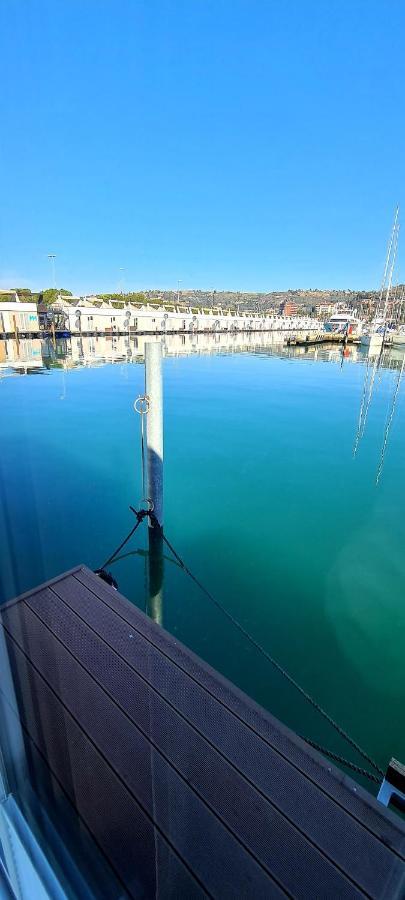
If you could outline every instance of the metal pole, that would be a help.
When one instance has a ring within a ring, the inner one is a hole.
[[[161,342],[145,342],[145,393],[149,402],[148,412],[146,418],[147,475],[147,497],[152,501],[154,514],[159,524],[163,526],[163,401],[162,378],[162,351]]]
[[[151,501],[154,514],[160,526],[163,527],[163,401],[162,378],[162,347],[160,342],[145,342],[145,394],[148,399],[148,411],[146,417],[146,442],[147,498]],[[148,538],[149,548],[149,583],[148,612],[152,619],[159,624],[163,625],[163,542],[161,530],[155,527],[149,518]]]
[[[53,288],[56,289],[56,269],[55,264],[56,254],[51,253],[47,255],[51,262]]]

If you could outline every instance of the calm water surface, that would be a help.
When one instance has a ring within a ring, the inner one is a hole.
[[[169,538],[203,582],[260,641],[384,767],[391,754],[405,760],[405,567],[404,396],[399,392],[380,483],[375,483],[384,431],[402,357],[398,351],[387,352],[377,374],[365,432],[354,460],[353,447],[368,359],[353,347],[342,361],[340,350],[293,351],[253,335],[246,338],[173,337],[167,344],[164,365],[165,417],[165,529]],[[138,416],[133,411],[134,399],[143,392],[142,342],[98,339],[62,341],[56,347],[37,341],[0,345],[1,471],[0,543],[1,547],[0,600],[5,600],[77,564],[100,565],[134,524],[128,505],[137,504],[142,496]],[[170,559],[166,560],[161,615],[165,627],[298,732],[360,763],[353,753],[209,603]],[[138,606],[145,609],[146,527],[141,527],[124,558],[112,567],[121,591]]]

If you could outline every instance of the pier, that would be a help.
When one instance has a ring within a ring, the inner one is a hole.
[[[405,884],[405,826],[403,821],[205,663],[83,565],[8,603],[0,611],[0,624],[12,676],[0,681],[1,706],[12,712],[14,745],[6,747],[15,771],[9,789],[23,792],[26,808],[39,833],[48,820],[47,839],[63,832],[63,855],[56,838],[51,846],[54,860],[70,858],[85,881],[96,877],[98,856],[120,889],[111,896],[251,898],[268,897],[321,898],[402,898]],[[24,764],[36,796],[24,791],[17,769]],[[20,727],[19,760],[14,759],[16,721]],[[6,743],[11,730],[2,728]]]
[[[342,332],[334,332],[322,331],[303,335],[301,334],[297,336],[294,335],[285,337],[287,346],[313,346],[323,344],[339,344],[360,343],[360,338],[356,336]]]

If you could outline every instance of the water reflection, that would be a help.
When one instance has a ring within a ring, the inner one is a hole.
[[[398,372],[392,398],[389,411],[382,444],[379,464],[376,477],[377,485],[381,477],[384,465],[386,452],[389,438],[397,406],[400,389],[404,372],[405,356],[403,353],[401,365]]]
[[[361,363],[365,368],[358,421],[354,444],[355,457],[364,434],[374,394],[381,384],[383,372],[397,372],[390,387],[386,423],[380,446],[380,458],[376,474],[376,483],[381,479],[388,442],[397,405],[404,371],[405,351],[394,347],[365,349],[358,344],[341,345],[331,344],[321,344],[309,346],[287,346],[285,332],[251,333],[220,333],[214,334],[194,333],[161,335],[163,353],[166,358],[193,355],[225,355],[246,353],[263,357],[276,357],[291,360],[310,360],[314,362],[335,363],[341,367],[349,363]],[[61,338],[25,339],[17,341],[13,339],[0,341],[0,379],[11,376],[46,373],[58,368],[61,372],[60,400],[66,399],[66,372],[72,369],[120,364],[123,377],[128,378],[128,364],[142,364],[144,360],[145,343],[151,340],[151,335],[96,335]]]
[[[78,367],[91,367],[115,363],[142,363],[144,356],[144,346],[151,336],[76,336],[53,340],[49,338],[0,341],[0,378],[20,374],[33,374],[53,369],[65,370]],[[283,357],[291,360],[306,359],[324,362],[335,362],[341,366],[347,362],[366,363],[368,369],[374,370],[377,363],[358,345],[352,344],[345,347],[327,344],[311,346],[286,346],[283,332],[270,333],[222,334],[175,334],[162,336],[163,352],[166,357],[180,357],[186,355],[227,354],[248,352],[254,354]],[[390,347],[383,352],[378,362],[378,368],[401,369],[404,352]]]
[[[11,339],[0,340],[0,377],[5,377],[9,375],[28,374],[35,374],[36,372],[44,370],[43,353],[44,341],[40,339],[23,339],[19,340]]]
[[[365,433],[371,405],[376,390],[382,385],[382,370],[397,370],[397,375],[390,388],[390,397],[382,441],[379,461],[376,474],[376,484],[378,485],[382,475],[389,438],[396,410],[404,372],[405,354],[404,349],[387,348],[381,347],[373,350],[371,344],[365,359],[365,371],[356,433],[353,454],[355,458]]]

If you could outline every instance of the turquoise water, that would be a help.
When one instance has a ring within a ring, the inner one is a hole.
[[[215,343],[187,356],[187,346],[168,353],[164,361],[165,421],[165,531],[194,572],[222,602],[298,680],[384,767],[391,754],[405,760],[405,567],[404,396],[400,390],[383,471],[378,487],[375,480],[388,409],[401,363],[400,353],[387,353],[377,375],[365,433],[354,460],[353,447],[367,361],[355,348],[341,366],[340,350],[304,354],[271,346],[256,346],[252,335],[247,349]],[[0,380],[1,428],[0,492],[1,600],[5,600],[81,562],[95,569],[108,556],[134,523],[128,504],[138,504],[141,494],[139,419],[133,411],[133,401],[143,390],[142,350],[129,341],[110,352],[116,363],[81,367],[80,353],[61,342],[55,353],[47,346],[31,348],[30,362],[2,368]],[[248,644],[171,561],[166,560],[161,614],[165,627],[299,733],[325,744],[361,764],[351,750]],[[145,609],[146,528],[142,525],[129,549],[133,552],[111,567],[123,594]],[[97,361],[90,344],[85,360]]]

